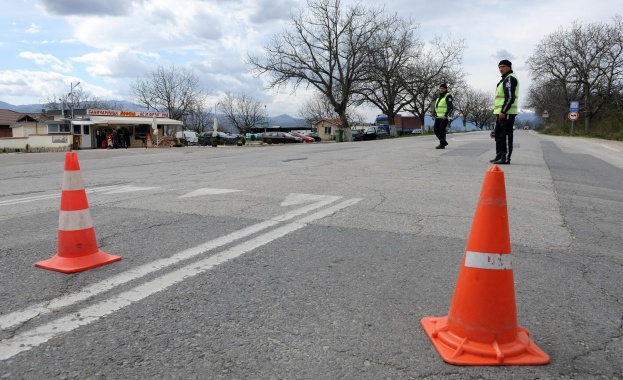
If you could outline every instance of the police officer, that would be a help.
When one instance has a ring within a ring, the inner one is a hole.
[[[496,164],[510,164],[513,147],[513,127],[515,118],[518,113],[518,106],[519,83],[517,78],[512,69],[512,63],[508,60],[501,60],[498,65],[499,71],[502,77],[497,86],[496,91],[494,105],[494,114],[496,117],[496,123],[494,131],[496,146],[496,155],[494,159],[489,162]]]
[[[441,143],[435,149],[444,149],[448,144],[446,140],[446,131],[448,124],[448,119],[453,110],[452,95],[447,92],[447,84],[441,84],[439,88],[439,95],[436,99],[432,117],[435,122],[434,125],[434,132]]]

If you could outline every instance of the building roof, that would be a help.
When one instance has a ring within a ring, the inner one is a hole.
[[[329,123],[337,126],[341,126],[342,124],[342,123],[341,119],[337,118],[326,118],[319,121],[313,122],[313,125],[317,125],[323,123]]]
[[[10,110],[0,110],[0,125],[10,126],[19,122],[35,122],[39,121],[42,122],[49,119],[50,117],[42,114],[22,113]]]

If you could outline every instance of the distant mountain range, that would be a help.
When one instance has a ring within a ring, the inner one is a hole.
[[[303,119],[292,117],[286,114],[268,118],[269,126],[278,126],[290,128],[293,127],[303,127],[307,126],[307,122]],[[41,113],[41,110],[44,108],[42,104],[14,105],[1,101],[0,102],[0,109],[4,109],[22,113]],[[125,110],[132,111],[145,111],[147,108],[125,101],[113,101],[115,100],[107,102],[114,103],[120,106]]]

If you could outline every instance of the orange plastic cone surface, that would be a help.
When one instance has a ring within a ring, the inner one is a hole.
[[[94,229],[88,207],[88,203],[76,152],[67,152],[65,159],[64,176],[61,197],[58,238],[58,253],[50,259],[34,263],[37,267],[65,273],[72,273],[86,270],[121,260],[120,256],[107,254],[98,248]]]
[[[466,248],[449,312],[447,317],[426,317],[421,320],[421,324],[444,361],[457,365],[539,365],[549,363],[550,359],[529,337],[529,332],[517,325],[513,272],[504,177],[504,172],[495,165],[487,171]]]

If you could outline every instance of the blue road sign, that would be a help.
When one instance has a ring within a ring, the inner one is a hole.
[[[570,104],[570,110],[571,112],[575,112],[579,111],[579,101],[571,101]]]

